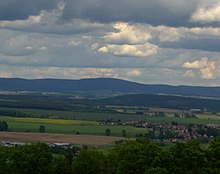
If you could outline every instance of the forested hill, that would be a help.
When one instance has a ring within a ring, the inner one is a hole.
[[[107,91],[111,92],[132,93],[143,93],[156,94],[160,93],[169,94],[188,95],[201,96],[220,97],[220,87],[207,87],[185,86],[181,86],[159,85],[149,85],[136,83],[118,79],[108,78],[85,79],[77,80],[55,79],[41,79],[31,80],[15,78],[0,78],[0,91],[23,91],[46,92],[80,92],[78,91],[85,92],[103,92]]]
[[[143,106],[148,107],[163,108],[167,108],[184,109],[188,110],[193,108],[197,108],[203,110],[205,107],[209,110],[216,111],[220,111],[220,100],[214,99],[209,99],[192,97],[176,96],[164,95],[144,94],[133,94],[129,95],[126,95],[96,100],[101,104],[105,105],[122,106]]]

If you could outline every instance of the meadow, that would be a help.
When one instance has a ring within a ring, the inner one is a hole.
[[[98,125],[98,122],[93,121],[77,120],[69,120],[57,119],[53,119],[25,118],[20,118],[8,117],[0,116],[0,121],[5,121],[8,123],[9,127],[9,131],[18,132],[39,132],[39,127],[40,125],[44,125],[47,133],[57,133],[72,134],[76,134],[77,131],[79,134],[94,135],[105,135],[105,131],[106,129],[110,129],[111,131],[110,135],[113,136],[121,136],[122,134],[122,130],[125,130],[128,136],[132,137],[136,135],[141,133],[143,134],[147,133],[147,129],[145,128],[139,128],[128,126],[112,126]]]
[[[182,118],[174,117],[174,114],[170,114],[167,116],[162,117],[160,116],[154,116],[140,115],[120,113],[98,112],[86,112],[67,111],[47,110],[39,109],[7,108],[3,108],[6,109],[10,109],[10,111],[16,112],[20,112],[28,115],[28,117],[37,118],[50,118],[49,122],[53,122],[53,119],[62,119],[64,123],[65,122],[67,122],[63,120],[75,120],[93,121],[110,120],[118,121],[117,120],[125,121],[130,120],[140,120],[152,122],[163,122],[161,123],[169,122],[173,122],[171,121],[182,123],[191,124],[189,123],[196,124],[220,124],[220,116],[212,114],[198,114],[197,117],[199,118]],[[33,122],[39,122],[39,120],[37,120]],[[95,122],[89,122],[93,124]],[[44,120],[45,124],[46,120]],[[60,125],[61,121],[59,121]],[[68,121],[69,123],[72,121]]]

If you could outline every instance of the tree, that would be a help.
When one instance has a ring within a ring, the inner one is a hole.
[[[10,162],[10,166],[13,171],[17,174],[47,174],[52,173],[52,161],[53,157],[51,152],[49,146],[43,143],[36,143],[38,144],[25,145],[17,148],[13,148],[12,154],[10,156],[8,160]]]
[[[107,136],[110,136],[111,130],[110,129],[106,129],[105,132],[106,137]]]
[[[45,133],[45,126],[44,125],[40,125],[39,128],[39,132],[41,133]]]
[[[7,122],[3,121],[1,121],[0,124],[0,131],[7,131],[8,130],[8,126]]]
[[[11,167],[9,161],[8,163],[8,158],[10,155],[10,150],[12,149],[8,148],[5,148],[7,147],[0,146],[0,165],[1,169],[0,170],[0,174],[4,174],[9,173],[9,174],[12,173]]]
[[[118,146],[114,149],[111,152],[109,156],[109,173],[112,174],[119,173],[124,174],[145,173],[146,170],[152,168],[156,167],[155,165],[156,159],[157,159],[160,152],[160,148],[154,143],[146,140],[141,140],[139,141],[133,141],[135,142],[130,141]]]
[[[87,150],[81,150],[79,154],[76,157],[73,162],[73,173],[82,174],[103,174],[107,173],[106,164],[106,159],[102,152],[95,150],[89,149]]]
[[[204,173],[205,169],[206,171],[207,161],[205,157],[205,153],[204,150],[202,150],[198,142],[194,141],[189,141],[191,142],[183,143],[176,143],[175,146],[171,147],[170,150],[173,156],[173,160],[175,164],[175,167],[173,173],[184,174],[195,174]]]
[[[216,173],[220,173],[220,138],[218,138],[214,139],[213,141],[211,141],[207,152],[208,160],[209,161],[212,168]]]
[[[181,116],[177,113],[174,113],[174,117],[179,117]]]
[[[155,137],[155,132],[153,130],[149,130],[147,134],[147,137],[150,139],[154,139]]]
[[[127,135],[126,130],[123,129],[122,132],[122,137],[126,137]]]
[[[165,137],[164,133],[161,129],[159,132],[158,139],[163,140]]]

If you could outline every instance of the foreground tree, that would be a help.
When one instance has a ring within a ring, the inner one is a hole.
[[[106,159],[104,155],[100,152],[96,150],[89,149],[87,150],[81,150],[81,152],[76,157],[73,161],[73,173],[78,174],[106,174],[107,172],[106,163]]]
[[[170,152],[172,153],[175,166],[173,169],[174,174],[175,173],[182,174],[196,174],[209,173],[208,170],[208,164],[206,159],[205,152],[202,148],[201,150],[199,143],[195,141],[189,141],[191,142],[183,143],[178,143],[174,145],[174,146],[170,148]]]
[[[115,173],[126,174],[141,173],[145,173],[146,170],[156,167],[155,164],[156,160],[159,155],[160,151],[160,148],[154,143],[147,141],[145,142],[128,142],[124,144],[119,146],[113,150],[112,151],[109,156],[109,161],[110,173],[114,174]]]
[[[217,138],[212,141],[211,142],[207,151],[207,153],[208,161],[210,162],[210,166],[211,166],[213,172],[218,173],[220,173],[220,138]]]
[[[39,143],[37,144],[29,145],[25,145],[11,150],[11,155],[8,161],[10,161],[10,166],[14,172],[16,174],[47,174],[52,173],[52,152],[51,154],[50,149],[46,144],[42,143]]]

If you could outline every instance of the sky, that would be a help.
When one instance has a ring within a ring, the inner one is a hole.
[[[0,0],[0,77],[7,78],[12,78],[16,77],[30,79],[52,78],[63,79],[75,79],[105,77],[110,78],[117,78],[141,83],[150,84],[189,85],[202,86],[220,86],[220,0],[192,0],[188,1],[184,0]]]

